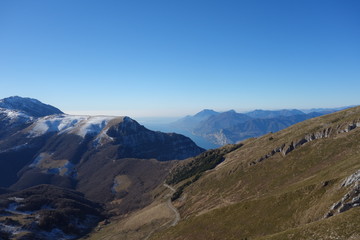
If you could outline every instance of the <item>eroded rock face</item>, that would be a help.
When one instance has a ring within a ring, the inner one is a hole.
[[[285,143],[282,145],[272,150],[272,151],[256,160],[250,163],[250,165],[254,165],[267,159],[271,157],[277,153],[281,153],[284,157],[285,156],[297,148],[309,142],[319,139],[327,138],[333,135],[344,133],[348,133],[348,132],[357,128],[360,127],[360,121],[358,120],[359,121],[354,121],[351,123],[347,124],[344,126],[339,126],[335,129],[331,128],[326,128],[318,132],[313,133],[306,135],[302,138],[298,140],[290,142],[291,143]]]
[[[111,126],[107,132],[107,135],[113,139],[113,145],[118,145],[117,158],[146,158],[144,159],[154,158],[161,161],[172,160],[178,159],[179,160],[197,155],[204,151],[204,149],[197,147],[191,139],[182,135],[174,133],[168,133],[156,132],[149,130],[132,119],[127,117],[125,117],[121,123]]]
[[[360,182],[360,170],[358,170],[358,171],[346,178],[342,184],[341,187],[346,187],[353,184],[353,183],[357,183]]]
[[[358,171],[351,175],[346,178],[341,185],[340,188],[350,188],[350,190],[343,196],[341,200],[333,204],[330,209],[328,213],[326,213],[324,217],[327,218],[338,214],[346,211],[352,208],[360,206],[360,170],[358,170]]]

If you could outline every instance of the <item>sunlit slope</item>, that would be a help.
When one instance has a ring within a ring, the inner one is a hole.
[[[335,239],[356,239],[360,225],[359,217],[360,209],[355,206],[359,205],[360,178],[357,172],[360,168],[360,106],[329,115],[316,118],[300,123],[277,133],[269,134],[257,139],[250,139],[244,142],[232,151],[224,155],[225,160],[215,168],[207,171],[196,177],[197,173],[187,179],[182,180],[175,185],[178,189],[186,183],[182,193],[173,204],[179,208],[182,219],[177,225],[152,235],[151,239],[298,239],[329,239],[335,236]],[[200,161],[196,159],[185,162],[172,172],[169,181],[173,180],[175,175],[185,169],[190,171],[195,164],[190,161]],[[349,183],[344,185],[345,179]],[[196,181],[191,180],[198,177]]]

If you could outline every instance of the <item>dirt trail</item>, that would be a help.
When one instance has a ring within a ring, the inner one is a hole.
[[[178,211],[173,205],[171,200],[171,196],[172,194],[170,194],[168,199],[167,202],[168,207],[173,211],[175,215],[175,219],[173,221],[170,226],[174,226],[179,222],[181,218],[180,219],[180,215]],[[173,194],[176,191],[175,189],[167,184],[163,184],[166,188],[170,189],[172,192]]]
[[[174,226],[181,220],[180,215],[178,211],[173,205],[171,201],[171,197],[172,195],[176,190],[172,187],[169,185],[164,183],[163,186],[164,186],[169,189],[170,189],[171,192],[172,193],[167,195],[168,198],[167,203],[168,208],[172,210],[174,212],[175,216],[175,217],[170,226]],[[145,240],[149,239],[150,237],[156,230],[154,230],[150,232],[144,239]],[[163,227],[165,225],[169,224],[167,223],[165,223],[165,224],[160,227]]]

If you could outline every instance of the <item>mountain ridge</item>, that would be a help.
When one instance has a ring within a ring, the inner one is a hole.
[[[360,210],[358,202],[359,193],[358,189],[359,183],[358,172],[360,168],[360,161],[358,153],[360,138],[360,106],[320,117],[307,120],[275,133],[270,133],[258,138],[249,139],[244,141],[233,150],[225,154],[223,160],[212,170],[205,171],[195,182],[195,175],[174,184],[177,189],[181,189],[181,194],[173,203],[179,209],[182,220],[173,228],[169,228],[152,235],[151,239],[250,239],[311,239],[315,236],[319,239],[329,239],[331,235],[341,239],[355,238],[359,224],[354,222],[346,223],[351,217],[356,221]],[[187,160],[178,164],[173,172],[191,169],[194,165],[193,160]],[[190,179],[191,183],[187,184]]]
[[[234,110],[231,110],[223,112],[217,112],[205,109],[192,116],[187,116],[170,124],[167,130],[174,131],[178,131],[193,139],[198,143],[200,143],[200,138],[202,145],[208,148],[214,148],[211,146],[222,146],[226,144],[233,144],[248,138],[261,136],[270,132],[275,132],[294,124],[311,118],[320,116],[336,110],[327,109],[322,112],[315,112],[305,113],[299,110],[295,109],[267,110],[258,109],[253,111],[242,113],[238,113]],[[207,142],[207,144],[202,144],[202,142]],[[203,114],[210,112],[210,114]],[[197,116],[203,116],[200,118]]]
[[[57,108],[47,104],[45,104],[36,99],[30,98],[25,98],[17,96],[13,96],[11,97],[5,98],[0,100],[0,108],[4,108],[6,109],[19,111],[33,117],[42,117],[55,114],[63,114],[63,112]]]
[[[5,109],[3,113],[3,118],[0,125],[0,131],[8,131],[6,136],[0,139],[0,181],[1,187],[7,187],[13,191],[18,191],[42,184],[49,184],[60,187],[79,191],[85,194],[88,199],[105,204],[107,209],[124,213],[145,205],[152,199],[148,192],[163,180],[168,169],[173,164],[173,160],[179,160],[194,156],[204,151],[190,139],[177,133],[166,133],[151,131],[129,117],[105,116],[78,116],[63,114],[53,114],[42,117],[34,117],[18,111]],[[18,118],[12,113],[24,114],[29,118],[25,122]],[[126,180],[127,187],[117,187],[118,183]],[[14,121],[19,123],[16,128]],[[11,111],[10,117],[7,112]]]
[[[4,232],[4,227],[15,229],[26,229],[29,225],[14,225],[15,220],[21,212],[21,202],[36,206],[35,213],[45,217],[56,216],[50,221],[52,225],[44,225],[46,231],[52,232],[57,228],[62,229],[58,236],[65,237],[72,231],[83,231],[77,226],[64,226],[59,219],[63,219],[62,210],[41,204],[50,200],[37,194],[34,198],[24,198],[22,194],[41,191],[45,196],[55,191],[61,196],[83,194],[72,206],[71,212],[79,212],[86,218],[81,206],[85,202],[96,207],[100,202],[107,220],[99,225],[86,239],[111,239],[115,236],[127,239],[220,239],[308,239],[315,236],[320,239],[336,235],[340,240],[357,237],[353,233],[359,226],[358,222],[348,224],[350,219],[359,219],[359,178],[360,106],[323,116],[319,113],[302,114],[296,115],[297,111],[257,112],[263,118],[254,118],[231,110],[223,114],[207,109],[197,116],[197,121],[207,127],[211,124],[222,127],[218,137],[238,139],[237,131],[246,129],[253,134],[260,134],[256,138],[252,137],[238,143],[207,151],[196,146],[189,138],[173,133],[152,132],[129,117],[95,116],[75,116],[64,114],[53,114],[41,117],[30,116],[18,110],[1,109],[0,133],[8,131],[0,140],[0,183],[10,187],[0,189],[2,193],[11,195],[0,195],[0,211],[11,212],[8,220],[0,216],[0,237]],[[234,116],[232,121],[222,121],[223,116]],[[31,234],[44,234],[43,230],[32,230]],[[86,232],[100,220],[101,216],[88,227]],[[278,117],[265,117],[275,114],[286,115]],[[204,124],[207,118],[212,118],[209,125]],[[291,122],[291,127],[279,130]],[[164,186],[164,182],[169,183],[170,187]],[[272,128],[280,131],[269,132]],[[52,239],[47,234],[45,239]],[[6,237],[16,236],[12,233]]]

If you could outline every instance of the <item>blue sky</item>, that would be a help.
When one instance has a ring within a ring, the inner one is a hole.
[[[67,113],[126,115],[134,117],[157,116],[179,116],[195,113],[206,107],[220,111],[231,109],[235,110],[328,107],[359,104],[360,74],[360,1],[356,0],[335,1],[329,0],[220,0],[216,1],[206,0],[112,0],[99,1],[87,0],[37,1],[3,0],[0,5],[0,98],[17,95],[35,98],[58,107]]]

